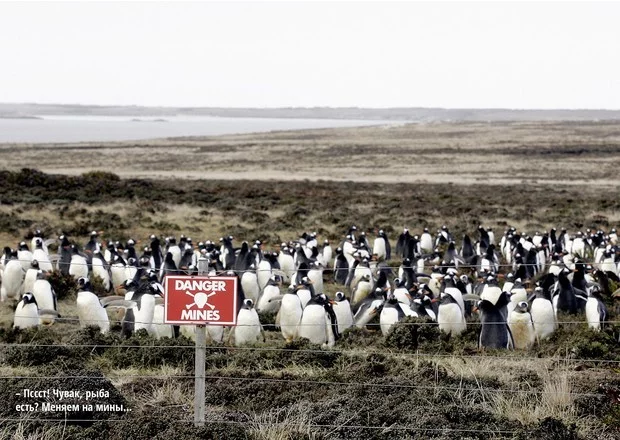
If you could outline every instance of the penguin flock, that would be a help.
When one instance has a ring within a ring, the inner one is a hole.
[[[101,232],[93,231],[84,247],[62,235],[57,239],[45,239],[39,230],[34,232],[30,245],[20,241],[16,250],[6,247],[0,260],[0,300],[15,302],[14,327],[24,328],[50,324],[61,318],[55,292],[47,278],[53,270],[75,278],[78,288],[76,304],[80,326],[97,326],[103,334],[110,331],[112,321],[121,321],[121,333],[128,336],[142,328],[155,337],[194,336],[194,327],[165,325],[163,303],[165,277],[172,275],[232,275],[239,278],[237,326],[227,332],[238,346],[265,339],[259,313],[275,314],[276,327],[287,342],[301,337],[327,347],[333,347],[347,328],[376,327],[385,336],[394,325],[406,317],[423,318],[447,335],[458,335],[474,324],[479,327],[479,348],[527,349],[537,342],[550,337],[559,325],[558,314],[584,315],[589,327],[600,332],[609,317],[604,298],[620,299],[620,290],[611,292],[610,282],[620,282],[620,250],[616,231],[578,231],[571,235],[564,229],[527,235],[512,228],[506,229],[498,244],[492,230],[479,226],[473,239],[465,233],[458,244],[446,225],[433,235],[426,228],[417,236],[405,228],[392,248],[386,230],[374,230],[374,238],[352,225],[334,250],[326,239],[320,244],[316,233],[303,232],[298,239],[280,244],[276,250],[267,251],[261,241],[243,242],[235,248],[233,236],[222,237],[218,242],[207,240],[194,244],[188,236],[159,238],[151,234],[148,246],[138,247],[138,241],[100,241]],[[223,342],[226,328],[208,324],[206,333],[213,342]],[[338,291],[330,297],[325,292],[325,283],[336,284]],[[93,279],[102,286],[106,296],[94,294]],[[57,253],[48,252],[56,244]]]

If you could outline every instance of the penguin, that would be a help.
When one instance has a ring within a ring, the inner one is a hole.
[[[44,249],[44,243],[42,239],[36,236],[33,240],[35,245],[33,253],[33,260],[37,260],[39,265],[39,269],[45,272],[51,272],[53,269],[53,267],[46,249]]]
[[[112,289],[112,284],[108,265],[100,251],[95,253],[94,253],[91,260],[91,264],[93,277],[97,277],[100,278],[104,288],[106,292],[110,292]]]
[[[295,271],[294,259],[290,249],[284,242],[280,247],[280,251],[277,258],[280,268],[284,275],[284,282],[290,282]]]
[[[44,239],[43,234],[41,230],[37,229],[35,231],[31,240],[31,245],[30,247],[33,251],[33,259],[34,257],[34,253],[37,248],[37,243],[40,242],[41,244],[41,248],[44,252],[45,254],[49,254],[46,241]],[[53,239],[48,242],[53,243],[54,241]],[[46,270],[48,269],[44,269],[42,270]]]
[[[398,256],[404,259],[408,257],[409,243],[412,238],[410,234],[409,229],[404,228],[403,233],[400,234],[396,244],[395,251]]]
[[[323,267],[327,268],[331,266],[331,262],[333,257],[333,250],[329,242],[330,241],[326,239],[325,241],[324,239],[323,247],[321,251],[320,260],[322,264]]]
[[[311,281],[315,290],[319,292],[323,291],[323,268],[320,262],[314,261],[309,264],[308,277]]]
[[[119,301],[117,304],[121,304],[120,300],[125,305],[133,305],[131,302],[124,302],[123,297],[107,297],[103,303],[100,300],[91,290],[90,285],[86,279],[80,278],[78,282],[79,289],[77,294],[76,303],[80,327],[84,328],[90,326],[95,326],[99,328],[101,333],[104,334],[108,332],[110,327],[109,317],[105,309],[106,305],[111,305],[115,301]]]
[[[423,232],[420,237],[420,244],[421,252],[424,253],[428,253],[432,252],[433,248],[433,242],[432,237],[428,229],[429,228],[424,228]]]
[[[514,286],[514,276],[512,272],[509,272],[505,277],[505,281],[502,287],[502,290],[511,293],[512,289]]]
[[[2,295],[0,300],[5,301],[8,299],[18,300],[20,296],[24,275],[23,267],[17,258],[17,252],[13,251],[9,260],[5,262],[5,266],[2,277]]]
[[[458,335],[464,331],[465,331],[467,326],[463,311],[464,303],[461,292],[455,288],[449,288],[441,294],[441,301],[438,308],[437,319],[440,331],[441,331],[450,335]]]
[[[63,234],[59,237],[60,245],[58,250],[59,254],[58,263],[58,268],[63,275],[69,275],[69,270],[71,265],[72,257],[72,253],[71,244],[67,236]]]
[[[374,240],[372,249],[374,254],[377,255],[378,260],[390,260],[391,255],[388,256],[388,252],[389,244],[387,237],[384,230],[379,230],[378,235]]]
[[[344,292],[338,291],[335,295],[335,301],[333,309],[336,315],[336,319],[338,324],[338,332],[341,334],[347,329],[353,326],[353,316],[349,300],[346,298]]]
[[[161,247],[161,243],[158,237],[152,234],[150,237],[150,244],[151,254],[150,263],[150,267],[157,271],[160,269],[163,261],[163,256]]]
[[[577,314],[580,310],[580,305],[578,302],[576,294],[576,290],[572,285],[567,276],[569,271],[566,267],[558,274],[558,293],[554,296],[553,301],[556,317],[559,310],[570,314]]]
[[[18,246],[17,257],[21,264],[24,272],[28,270],[33,259],[33,253],[29,249],[26,242],[22,241]]]
[[[397,299],[393,295],[389,295],[388,298],[383,305],[380,315],[379,321],[382,334],[386,336],[393,325],[403,319],[405,315]]]
[[[38,271],[37,278],[33,285],[32,292],[36,300],[37,304],[40,309],[52,310],[57,311],[57,298],[55,293],[49,281],[45,277],[45,273],[42,271]]]
[[[607,318],[607,308],[602,300],[600,288],[595,285],[590,290],[585,309],[587,322],[588,322],[588,327],[596,331],[600,331],[602,328]]]
[[[257,343],[262,333],[262,328],[257,311],[254,307],[254,301],[248,298],[244,300],[243,305],[239,311],[237,317],[237,324],[234,328],[234,332],[235,346],[241,346],[247,344]]]
[[[32,292],[33,285],[37,278],[40,269],[38,261],[33,259],[31,263],[31,266],[26,272],[24,280],[22,287],[24,293],[28,292]]]
[[[281,296],[279,284],[275,275],[272,275],[269,279],[260,296],[258,302],[256,306],[256,311],[259,313],[275,313],[279,310]]]
[[[299,324],[301,320],[303,312],[303,306],[300,298],[295,290],[285,292],[282,298],[279,314],[279,323],[282,335],[287,342],[290,342],[297,337]]]
[[[480,312],[480,318],[481,326],[478,344],[479,348],[504,349],[513,349],[514,343],[510,329],[507,323],[505,310],[510,300],[509,295],[504,292],[497,300],[495,304],[487,300],[481,300],[478,304],[478,308]]]
[[[165,308],[163,302],[163,298],[155,297],[155,304],[153,316],[153,320],[151,328],[153,336],[158,339],[165,338],[163,337],[172,338],[176,335],[175,334],[174,326],[169,324],[165,324]]]
[[[481,300],[486,300],[494,304],[496,303],[499,298],[502,294],[502,290],[497,283],[497,279],[493,276],[488,276],[485,283],[480,296]]]
[[[378,289],[367,297],[360,303],[355,311],[354,318],[355,326],[359,328],[365,327],[374,317],[379,315],[383,307],[385,301],[384,292]]]
[[[22,297],[15,310],[13,327],[15,328],[24,329],[38,326],[40,322],[38,307],[36,299],[32,293],[28,291]]]
[[[536,335],[531,315],[528,310],[528,305],[526,301],[519,301],[514,308],[508,315],[508,325],[514,341],[514,349],[524,350],[529,349],[534,343],[536,339]]]
[[[262,292],[266,286],[269,280],[272,275],[272,264],[270,260],[265,256],[258,264],[256,273],[259,292]]]
[[[110,266],[111,279],[112,285],[114,289],[118,289],[128,280],[125,268],[126,264],[125,260],[118,254],[114,254]]]
[[[369,274],[364,274],[358,283],[352,295],[352,300],[351,302],[354,307],[360,303],[369,295],[372,290],[372,286],[371,277]]]
[[[349,270],[349,264],[346,257],[344,256],[342,248],[336,248],[336,255],[334,263],[334,279],[336,283],[341,285],[345,285],[348,276]]]
[[[312,298],[316,296],[315,290],[311,280],[307,277],[303,277],[300,284],[299,284],[294,288],[296,291],[299,298],[301,302],[302,309],[304,309],[308,303]]]
[[[299,326],[299,337],[308,339],[311,343],[325,345],[332,348],[338,338],[339,338],[338,327],[335,314],[332,307],[333,301],[327,299],[324,294],[319,294],[311,299],[305,308]]]
[[[253,303],[257,302],[258,300],[260,290],[259,287],[257,275],[253,262],[248,268],[241,276],[240,282],[246,297],[252,299]]]
[[[554,308],[550,299],[546,295],[542,287],[539,286],[534,289],[534,297],[530,307],[530,315],[531,315],[537,340],[540,341],[549,338],[553,333],[557,327]]]
[[[174,260],[175,268],[179,268],[181,263],[182,253],[181,249],[179,245],[177,245],[176,238],[174,237],[169,237],[168,243],[168,247],[167,252],[171,254],[172,258],[172,262]]]
[[[143,285],[139,286],[132,298],[137,304],[133,312],[135,320],[134,323],[134,332],[137,332],[138,330],[145,329],[149,334],[153,333],[152,327],[155,305],[155,296],[159,293],[150,285]]]
[[[510,292],[508,292],[510,295],[510,302],[507,307],[509,315],[513,311],[520,302],[527,301],[528,295],[526,290],[520,278],[517,278],[515,281],[513,286]]]
[[[88,278],[88,267],[87,260],[84,256],[80,254],[77,246],[72,244],[71,249],[72,255],[69,270],[69,275],[72,275],[76,280],[80,278]]]

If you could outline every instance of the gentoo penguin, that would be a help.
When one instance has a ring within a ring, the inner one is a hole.
[[[499,298],[502,294],[502,290],[499,286],[497,280],[494,276],[488,276],[485,284],[480,295],[481,300],[486,300],[494,304],[496,303]]]
[[[389,295],[388,298],[383,305],[379,318],[381,331],[384,337],[388,333],[392,326],[404,318],[405,315],[397,299],[393,295]]]
[[[241,308],[238,313],[237,320],[237,324],[234,329],[235,346],[256,343],[262,335],[262,328],[258,314],[254,307],[254,302],[249,298],[244,300],[243,306]]]
[[[174,237],[169,237],[168,242],[168,247],[167,252],[171,254],[176,268],[179,268],[181,263],[182,253],[181,249],[179,245],[177,245],[176,238]]]
[[[94,326],[99,328],[101,333],[108,333],[110,326],[109,318],[104,306],[112,304],[115,300],[119,304],[130,306],[134,303],[124,301],[122,297],[106,297],[103,304],[100,300],[92,291],[90,284],[87,279],[81,278],[77,280],[79,288],[76,300],[77,309],[80,325],[83,328],[90,326]]]
[[[258,264],[256,273],[259,292],[262,292],[266,285],[267,285],[268,281],[272,275],[272,264],[270,260],[270,254],[263,257]]]
[[[280,247],[280,251],[278,254],[278,262],[283,273],[285,282],[290,282],[295,271],[294,259],[290,249],[284,242]]]
[[[421,252],[424,253],[429,253],[433,251],[433,242],[432,237],[428,229],[429,228],[424,228],[423,232],[420,237],[420,244]]]
[[[331,263],[333,256],[333,250],[329,242],[330,241],[326,239],[325,241],[324,239],[323,247],[321,251],[320,260],[323,266],[323,267],[327,268],[331,267]]]
[[[24,293],[28,292],[32,292],[32,289],[37,278],[40,268],[37,260],[32,260],[30,268],[26,272],[24,280],[22,287]]]
[[[5,261],[5,266],[2,277],[2,295],[1,300],[5,301],[8,299],[12,299],[16,300],[19,299],[24,276],[24,271],[22,266],[17,257],[17,252],[13,251],[8,261]]]
[[[40,309],[52,310],[57,311],[57,300],[56,295],[50,283],[45,277],[45,272],[39,271],[37,278],[33,285],[32,292],[36,300],[37,304]]]
[[[40,270],[47,272],[51,272],[53,269],[48,253],[44,248],[44,243],[41,238],[36,237],[34,240],[35,246],[33,253],[33,260],[37,260]]]
[[[514,347],[514,343],[506,318],[506,307],[510,300],[508,294],[504,292],[497,300],[498,301],[494,304],[487,300],[481,300],[478,305],[480,316],[481,328],[479,338],[479,348],[509,349]]]
[[[534,291],[534,298],[531,303],[530,312],[532,319],[537,340],[542,340],[546,339],[552,335],[556,328],[556,319],[554,309],[551,301],[545,294],[543,287],[536,287]]]
[[[577,314],[579,311],[584,309],[587,298],[583,298],[581,302],[581,295],[579,302],[577,296],[577,289],[573,287],[568,278],[569,269],[565,268],[558,274],[558,293],[554,296],[553,301],[556,317],[559,310],[570,314]]]
[[[69,270],[71,265],[72,257],[72,253],[71,244],[67,236],[63,234],[59,237],[60,245],[58,251],[59,256],[58,261],[58,267],[60,271],[63,275],[69,275]]]
[[[112,291],[112,284],[108,265],[100,251],[93,254],[91,261],[92,270],[93,276],[99,277],[101,280],[104,288],[106,292]]]
[[[88,267],[87,260],[84,256],[80,254],[77,246],[72,244],[71,249],[72,255],[69,270],[69,274],[73,276],[76,280],[80,278],[88,278]]]
[[[592,330],[600,331],[607,317],[607,309],[602,300],[600,288],[595,285],[590,290],[585,309],[587,322],[588,322],[588,327],[594,329]]]
[[[279,323],[282,334],[285,340],[289,342],[297,337],[299,324],[302,318],[303,308],[301,300],[296,291],[291,289],[283,295],[279,312]]]
[[[332,347],[340,336],[338,329],[337,319],[332,307],[333,301],[328,300],[324,294],[319,294],[310,300],[303,312],[299,327],[299,337],[309,339],[311,343],[325,345]]]
[[[503,285],[501,289],[506,292],[511,293],[512,289],[514,286],[514,276],[512,272],[511,272],[506,275],[504,284]]]
[[[323,291],[323,268],[320,262],[314,261],[315,262],[310,262],[309,266],[308,277],[311,281],[315,290],[319,292]]]
[[[351,302],[354,307],[362,301],[369,295],[372,290],[372,278],[370,274],[366,273],[361,277],[354,290],[352,296],[352,300]]]
[[[260,296],[255,310],[259,313],[276,313],[280,306],[280,301],[277,300],[281,298],[279,283],[276,276],[272,275],[269,279]]]
[[[508,323],[514,342],[514,349],[529,349],[534,343],[536,339],[536,335],[531,315],[528,310],[528,305],[526,301],[519,301],[514,308],[508,315]]]
[[[335,301],[333,309],[336,315],[336,319],[338,324],[338,331],[341,335],[347,328],[353,327],[353,316],[349,300],[346,298],[344,292],[338,291],[335,295]]]
[[[35,296],[30,292],[26,292],[22,297],[15,310],[14,321],[13,327],[16,328],[24,329],[38,326],[40,322],[37,302]]]
[[[384,230],[379,230],[378,235],[375,239],[373,245],[373,249],[372,247],[373,254],[376,254],[379,260],[389,260],[391,257],[391,252],[387,252],[390,248],[389,242],[386,234]]]
[[[334,278],[336,283],[343,285],[345,284],[349,273],[349,264],[346,257],[344,256],[342,248],[336,248],[336,255],[334,263]]]
[[[367,297],[358,305],[354,315],[355,326],[362,328],[368,324],[374,317],[379,315],[385,301],[385,297],[384,292],[380,289],[378,289]]]
[[[252,298],[253,304],[258,301],[259,293],[260,293],[259,288],[258,280],[256,271],[256,267],[253,262],[246,271],[244,271],[240,279],[241,285],[245,294],[246,298]]]
[[[29,249],[26,242],[22,241],[19,245],[17,255],[20,262],[24,271],[24,272],[30,268],[30,265],[33,258],[33,253]]]
[[[312,298],[316,296],[316,292],[313,285],[311,280],[307,277],[303,277],[301,280],[301,283],[294,287],[301,302],[302,309],[304,309],[308,303]]]
[[[527,301],[528,295],[526,290],[520,278],[517,278],[514,283],[513,287],[509,293],[510,295],[510,302],[507,307],[508,309],[508,315],[512,312],[520,302]]]
[[[43,234],[41,230],[37,229],[34,233],[32,238],[31,241],[31,246],[30,246],[33,251],[33,259],[34,257],[34,252],[37,248],[37,243],[40,242],[41,244],[41,248],[46,254],[50,253],[48,251],[47,245],[43,237]],[[49,241],[53,243],[54,240]]]
[[[447,288],[441,295],[441,301],[438,308],[437,319],[440,331],[442,331],[450,335],[458,335],[466,329],[466,322],[463,309],[464,307],[464,303],[461,292],[456,288]]]

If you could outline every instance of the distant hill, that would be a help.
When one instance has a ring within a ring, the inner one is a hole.
[[[299,108],[231,108],[209,107],[155,107],[133,106],[102,106],[59,104],[14,103],[0,103],[0,117],[29,117],[35,115],[86,115],[109,116],[171,116],[175,115],[194,116],[243,117],[278,118],[356,119],[369,120],[405,120],[426,122],[441,121],[547,121],[570,120],[620,120],[620,110],[568,110],[562,109],[550,110],[480,109],[408,108],[368,108],[346,107],[339,108],[325,107]]]

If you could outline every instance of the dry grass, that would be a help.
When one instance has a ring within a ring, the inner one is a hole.
[[[62,440],[64,437],[65,428],[63,423],[47,426],[43,429],[38,429],[34,432],[28,432],[25,427],[25,423],[19,423],[16,428],[0,428],[0,440]]]
[[[256,412],[250,422],[250,432],[253,438],[257,440],[292,440],[300,438],[309,439],[318,438],[311,426],[311,422],[308,415],[309,411],[302,405],[296,404],[284,409],[275,409],[258,414]]]

